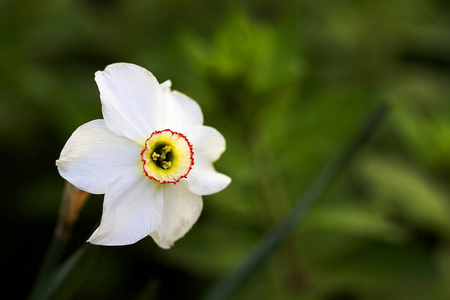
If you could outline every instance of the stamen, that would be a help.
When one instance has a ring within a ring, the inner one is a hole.
[[[162,160],[165,160],[166,158],[166,154],[172,150],[171,146],[166,146],[162,148],[161,151],[161,155],[160,155]]]
[[[162,148],[162,153],[166,154],[171,151],[172,151],[172,147],[168,145]]]
[[[155,152],[153,152],[152,157],[152,158],[155,162],[160,156],[161,155]]]
[[[163,162],[162,160],[161,165],[164,169],[167,169],[171,167],[171,162],[169,161],[170,162],[164,161]]]

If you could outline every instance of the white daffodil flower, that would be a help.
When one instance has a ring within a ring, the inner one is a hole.
[[[203,125],[203,117],[200,107],[195,101],[183,94],[170,89],[171,85],[170,81],[159,84],[155,77],[147,70],[136,65],[124,63],[108,65],[105,70],[96,72],[95,79],[99,89],[104,119],[90,121],[76,129],[65,145],[56,164],[61,176],[78,188],[93,194],[105,194],[101,222],[99,226],[88,240],[90,243],[102,245],[125,245],[135,243],[149,234],[161,248],[169,248],[191,228],[198,218],[203,206],[202,195],[208,195],[224,189],[231,181],[229,177],[217,172],[212,165],[225,150],[225,139],[216,129]]]

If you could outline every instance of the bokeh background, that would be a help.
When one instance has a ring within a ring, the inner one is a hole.
[[[450,299],[450,2],[442,0],[344,1],[286,0],[232,1],[184,0],[78,1],[60,0],[2,0],[0,4],[0,144],[1,178],[0,241],[2,294],[21,299],[28,294],[52,235],[64,183],[54,164],[64,144],[75,128],[88,121],[102,117],[98,91],[93,78],[95,72],[114,62],[131,62],[147,68],[162,82],[171,78],[174,88],[190,96],[201,105],[207,125],[217,128],[227,139],[227,151],[215,165],[218,170],[232,177],[233,182],[225,191],[204,198],[204,211],[192,230],[170,250],[159,249],[150,237],[127,247],[100,247],[94,262],[60,299],[198,299],[245,257],[256,242],[280,222],[320,171],[351,139],[372,109],[382,100],[390,100],[394,107],[374,138],[318,202],[303,221],[269,260],[231,299],[305,299],[309,300],[384,299]],[[90,196],[74,229],[65,257],[80,247],[97,226],[101,215],[102,195]]]

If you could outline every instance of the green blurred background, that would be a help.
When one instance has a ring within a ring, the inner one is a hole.
[[[88,272],[76,280],[60,299],[198,299],[245,257],[256,242],[278,224],[324,166],[347,144],[371,110],[384,98],[393,102],[393,110],[373,140],[316,204],[304,220],[270,259],[232,299],[305,299],[309,300],[384,299],[450,299],[450,2],[442,0],[344,1],[273,1],[141,0],[133,1],[1,0],[0,5],[0,91],[1,229],[1,275],[2,293],[21,300],[28,294],[52,234],[58,211],[63,184],[55,166],[55,160],[69,136],[79,125],[102,116],[98,90],[93,79],[94,72],[113,62],[131,62],[147,68],[162,82],[171,78],[174,88],[197,100],[204,112],[205,123],[218,129],[227,139],[227,150],[216,164],[218,170],[232,177],[233,182],[225,191],[204,198],[204,211],[194,228],[169,251],[159,249],[150,237],[127,247],[101,247]],[[102,196],[91,196],[74,229],[65,257],[81,246],[96,227],[101,216]]]

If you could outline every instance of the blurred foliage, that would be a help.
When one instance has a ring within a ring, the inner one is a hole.
[[[312,210],[303,223],[261,270],[233,299],[309,299],[313,300],[368,299],[450,299],[450,293],[450,78],[450,3],[442,0],[346,1],[282,1],[259,0],[243,2],[193,0],[71,1],[4,0],[0,2],[0,155],[2,170],[1,281],[5,295],[13,293],[19,300],[28,294],[54,227],[63,185],[54,164],[65,142],[76,127],[90,120],[102,117],[98,91],[93,79],[94,72],[111,63],[122,61],[135,63],[152,71],[160,82],[171,78],[174,88],[198,101],[204,112],[206,124],[217,128],[227,139],[227,150],[216,164],[218,170],[232,177],[233,183],[223,192],[205,198],[204,212],[195,227],[169,251],[161,250],[148,238],[128,247],[101,247],[91,272],[78,291],[66,292],[61,298],[91,299],[197,299],[243,259],[255,242],[281,220],[320,170],[348,142],[368,113],[380,99],[391,99],[393,108],[388,120],[374,140]],[[92,196],[82,212],[67,249],[66,258],[82,245],[96,226],[101,216],[102,196]]]

